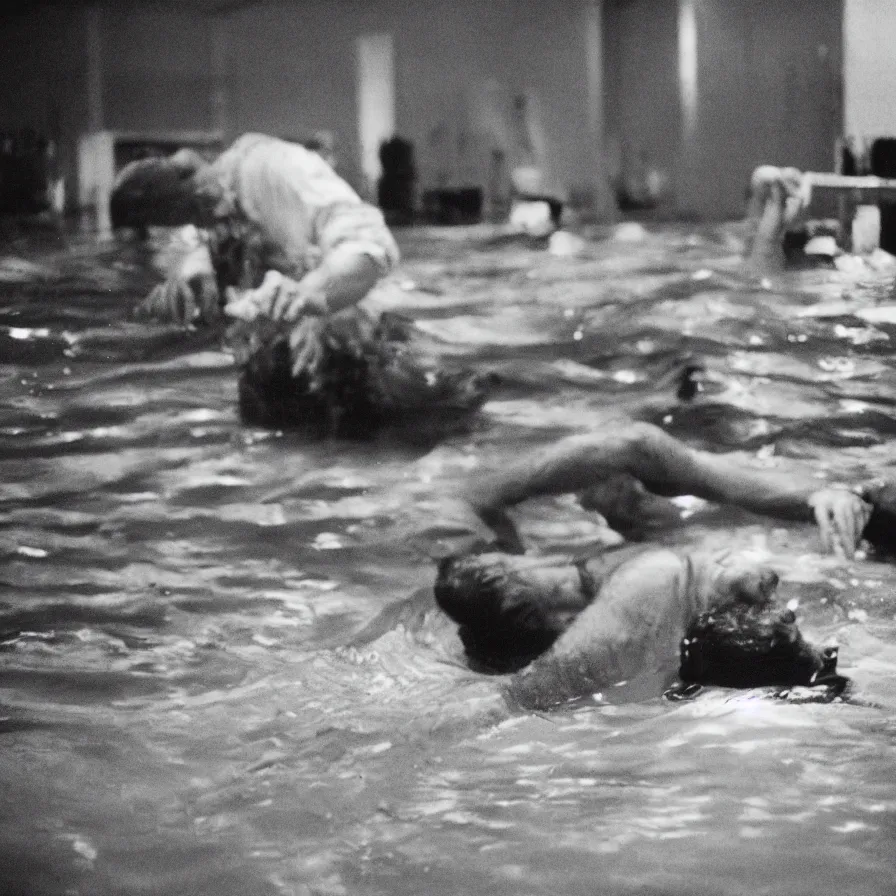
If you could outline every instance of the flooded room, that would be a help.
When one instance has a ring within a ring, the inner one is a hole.
[[[15,0],[0,17],[0,450],[0,892],[5,896],[592,896],[893,896],[896,868],[896,306],[896,3],[875,0]]]

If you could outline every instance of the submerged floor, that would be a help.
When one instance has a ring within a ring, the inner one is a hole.
[[[815,531],[730,512],[699,511],[665,540],[680,545],[738,540],[777,563],[809,637],[839,642],[841,669],[855,679],[856,702],[814,706],[716,690],[685,705],[604,695],[590,704],[551,714],[509,714],[491,681],[468,672],[451,627],[431,609],[432,557],[443,547],[437,496],[471,469],[499,465],[526,447],[636,414],[711,450],[741,450],[746,462],[774,465],[782,457],[804,457],[823,478],[894,472],[896,374],[890,277],[870,272],[812,272],[759,284],[739,274],[734,229],[665,228],[628,243],[598,231],[578,257],[554,257],[541,246],[492,241],[482,230],[412,231],[401,235],[406,263],[372,301],[414,315],[451,356],[499,371],[504,382],[473,431],[426,450],[397,436],[373,444],[317,443],[241,427],[235,415],[235,375],[225,352],[204,336],[129,322],[127,312],[156,276],[139,248],[23,238],[0,259],[0,584],[0,793],[0,880],[4,894],[216,894],[594,894],[890,894],[896,868],[896,569],[870,560],[847,563],[818,555]],[[545,500],[519,510],[520,525],[538,551],[596,550],[607,533],[568,500]],[[690,406],[677,406],[669,383],[688,355],[704,360],[717,384]]]

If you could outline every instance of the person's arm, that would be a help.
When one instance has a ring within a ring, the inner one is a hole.
[[[749,205],[747,219],[750,230],[747,241],[745,264],[750,271],[756,274],[776,273],[784,267],[783,239],[787,229],[794,224],[802,209],[801,199],[802,175],[797,169],[764,165],[755,169],[751,177]]]
[[[277,320],[294,322],[305,316],[324,316],[355,305],[364,298],[383,275],[382,266],[369,254],[350,246],[338,246],[322,258],[320,265],[297,281],[277,271],[269,271],[258,288],[240,294],[225,307],[226,314],[236,318],[251,319],[262,314]]]
[[[870,506],[848,489],[824,487],[813,477],[797,471],[753,470],[740,459],[693,450],[651,424],[632,422],[608,434],[572,436],[530,456],[497,474],[476,478],[465,491],[465,498],[494,530],[513,528],[505,510],[530,498],[547,495],[582,492],[622,473],[634,477],[653,493],[664,497],[691,495],[783,519],[818,522],[826,548],[852,555],[870,513]]]
[[[300,282],[300,290],[305,296],[304,304],[308,309],[302,308],[298,314],[287,306],[274,308],[274,317],[282,315],[285,319],[294,320],[303,313],[317,313],[324,302],[325,313],[334,313],[354,305],[363,299],[383,275],[383,266],[369,254],[349,245],[338,246],[323,257],[319,266],[308,273]]]
[[[302,372],[314,377],[322,358],[321,339],[322,319],[329,314],[351,307],[364,298],[382,275],[382,268],[370,255],[349,246],[340,246],[326,255],[320,265],[300,280],[296,281],[276,271],[268,271],[261,285],[255,289],[233,296],[223,310],[231,318],[249,322],[261,315],[293,325],[289,337],[293,373],[298,376]]]
[[[208,247],[198,234],[195,228],[186,228],[173,235],[168,245],[161,254],[160,265],[166,269],[166,280],[156,286],[134,311],[135,317],[160,322],[171,322],[187,325],[214,322],[220,318],[220,301]]]
[[[243,293],[228,305],[227,313],[247,320],[260,314],[292,323],[307,315],[322,316],[351,307],[364,298],[377,281],[392,270],[399,260],[399,251],[379,209],[363,201],[317,154],[281,141],[260,139],[226,164],[238,173],[238,199],[246,214],[261,227],[286,258],[307,269],[301,278],[271,270],[260,287]],[[316,264],[307,263],[312,256],[318,260]]]

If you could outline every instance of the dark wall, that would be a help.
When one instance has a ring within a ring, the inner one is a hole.
[[[618,183],[627,177],[636,177],[652,166],[668,175],[671,204],[677,204],[682,147],[678,81],[677,0],[610,0],[606,7],[605,46],[607,140],[608,162],[611,176]]]
[[[489,184],[494,149],[510,150],[515,139],[509,112],[516,97],[527,97],[537,149],[552,181],[571,193],[586,194],[596,178],[611,175],[624,158],[641,160],[668,173],[676,208],[708,218],[740,216],[746,179],[754,165],[767,162],[830,170],[836,137],[842,132],[842,0],[694,0],[698,33],[698,106],[693,139],[684,145],[678,96],[677,0],[605,0],[606,114],[611,158],[597,171],[589,138],[584,18],[587,0],[302,0],[254,4],[228,15],[217,36],[213,19],[197,11],[172,11],[171,5],[122,1],[103,4],[103,126],[127,130],[209,130],[223,122],[230,136],[252,129],[303,139],[320,129],[334,132],[341,171],[360,186],[355,40],[363,34],[390,33],[395,47],[397,132],[414,142],[421,186]],[[62,153],[71,155],[77,136],[88,128],[86,14],[82,5],[52,4],[32,13],[4,17],[0,54],[7,77],[0,82],[0,130],[28,126],[63,141]],[[216,111],[213,99],[215,71],[221,73],[227,101]],[[224,33],[228,63],[216,67],[215,48]]]
[[[752,168],[761,163],[792,165],[805,170],[833,170],[836,139],[842,131],[842,0],[701,0],[697,4],[699,101],[696,139],[687,166],[682,205],[712,216],[736,216],[743,212],[745,187]]]
[[[0,68],[5,74],[0,80],[0,132],[28,130],[57,144],[58,155],[52,164],[63,173],[72,173],[75,167],[75,144],[87,118],[87,105],[85,37],[86,33],[84,11],[76,6],[47,6],[33,3],[30,10],[16,13],[9,10],[0,18]],[[66,185],[69,198],[73,199],[75,191],[74,176],[68,176]]]
[[[104,127],[116,130],[209,130],[213,128],[211,34],[210,18],[200,13],[133,3],[111,3],[104,7],[102,32],[103,50],[103,95]]]
[[[607,112],[612,164],[617,172],[637,165],[639,158],[668,172],[677,211],[708,218],[739,217],[744,211],[744,190],[750,173],[757,164],[769,163],[832,171],[835,141],[842,129],[842,0],[693,0],[697,27],[697,107],[692,139],[685,139],[679,94],[678,0],[607,0]]]
[[[234,131],[259,130],[303,136],[320,128],[335,132],[341,171],[357,183],[360,170],[356,97],[356,38],[381,31],[393,35],[395,52],[396,130],[414,143],[422,186],[485,184],[489,177],[492,150],[509,139],[497,109],[506,115],[515,96],[523,92],[529,98],[554,179],[573,186],[594,176],[587,163],[585,62],[581,0],[489,0],[414,0],[385,0],[363,3],[346,0],[308,0],[301,4],[282,2],[249,8],[231,16],[231,126]]]

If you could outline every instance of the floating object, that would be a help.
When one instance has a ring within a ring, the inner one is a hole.
[[[10,338],[18,340],[26,340],[34,338],[48,338],[50,334],[49,328],[7,327],[6,329]]]
[[[841,254],[841,250],[837,244],[833,236],[824,235],[814,237],[807,242],[804,248],[805,255],[835,257]]]
[[[582,253],[586,246],[585,240],[578,236],[567,231],[557,231],[550,236],[548,246],[549,253],[555,256],[562,257],[573,257]]]
[[[875,205],[859,205],[856,210],[851,227],[851,243],[853,252],[860,254],[869,254],[879,248],[881,231],[881,215],[879,207]]]
[[[613,232],[613,239],[619,242],[632,243],[642,242],[646,239],[648,234],[645,228],[640,224],[636,222],[627,222],[616,226]]]
[[[849,254],[841,254],[834,258],[834,266],[840,271],[844,273],[860,273],[868,269],[868,265],[862,257]]]
[[[546,237],[556,228],[551,216],[550,204],[546,201],[515,200],[512,205],[509,217],[509,221],[512,228],[533,237]]]

